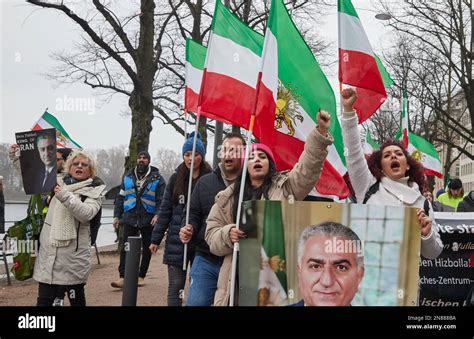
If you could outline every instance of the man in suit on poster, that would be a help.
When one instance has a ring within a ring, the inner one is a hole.
[[[364,275],[364,262],[363,247],[360,239],[351,229],[341,224],[333,222],[325,222],[306,228],[301,234],[298,246],[298,271],[299,289],[303,299],[291,306],[350,306]]]
[[[45,192],[51,192],[56,184],[57,180],[56,157],[56,139],[53,135],[43,134],[37,137],[36,144],[38,153],[42,163],[37,170],[35,174],[34,187],[34,193]]]

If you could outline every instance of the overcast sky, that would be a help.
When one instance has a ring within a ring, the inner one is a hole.
[[[29,130],[47,107],[52,114],[57,117],[72,138],[86,149],[108,147],[122,145],[126,147],[129,143],[131,124],[129,117],[124,117],[120,114],[128,109],[127,97],[117,94],[110,103],[98,107],[99,98],[94,96],[95,91],[82,83],[55,88],[54,82],[45,78],[44,74],[57,63],[49,57],[53,51],[70,49],[74,40],[79,38],[81,31],[79,27],[58,11],[47,9],[39,9],[35,6],[25,4],[24,0],[0,0],[0,138],[0,142],[14,143],[14,133]],[[388,32],[381,22],[374,18],[373,0],[353,0],[373,48],[376,53],[389,44]],[[153,155],[160,146],[180,152],[183,139],[173,128],[164,125],[154,118],[150,149]],[[337,51],[337,8],[333,7],[335,12],[327,17],[322,34],[333,42],[334,55]],[[62,103],[70,100],[85,100],[93,109],[84,108],[77,110],[61,107]],[[337,86],[337,79],[330,78],[331,85]],[[207,160],[213,160],[209,155]],[[337,74],[335,65],[334,74]]]

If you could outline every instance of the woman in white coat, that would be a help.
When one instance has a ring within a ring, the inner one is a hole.
[[[65,165],[65,176],[58,176],[58,182],[55,188],[40,236],[40,249],[35,265],[33,278],[39,283],[37,306],[52,306],[57,297],[61,298],[67,293],[71,306],[86,306],[84,287],[90,271],[91,248],[90,243],[90,227],[89,222],[99,211],[105,191],[105,185],[102,180],[95,176],[96,172],[96,167],[92,157],[81,151],[76,151],[69,156]]]
[[[365,159],[359,135],[357,114],[353,110],[353,105],[357,97],[355,90],[351,88],[342,90],[341,97],[344,110],[341,121],[344,144],[347,149],[346,161],[349,175],[355,194],[358,203],[378,204],[382,205],[415,207],[419,208],[418,213],[418,218],[421,228],[421,253],[425,258],[432,259],[437,257],[441,252],[443,247],[436,224],[432,222],[432,217],[427,216],[424,211],[425,201],[423,194],[427,186],[422,164],[411,157],[400,142],[393,140],[385,141],[379,150],[371,154],[367,160]],[[429,212],[433,211],[431,206]]]

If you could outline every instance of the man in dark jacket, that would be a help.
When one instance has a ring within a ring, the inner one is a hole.
[[[464,198],[463,201],[462,201],[459,203],[456,211],[459,212],[474,212],[474,191],[470,191]]]
[[[139,273],[138,286],[143,286],[145,277],[148,269],[151,258],[151,253],[149,249],[153,227],[157,223],[159,210],[166,185],[164,178],[160,175],[159,171],[156,167],[150,166],[150,154],[146,151],[138,152],[137,166],[123,178],[120,192],[115,202],[113,227],[118,227],[121,221],[124,226],[123,242],[126,243],[129,236],[135,236],[140,232],[142,239],[142,255]],[[125,263],[126,255],[124,246],[121,251],[120,256],[119,273],[120,279],[112,282],[111,286],[117,288],[122,288],[125,268]]]
[[[189,223],[180,229],[180,238],[183,243],[190,243],[196,246],[195,256],[190,273],[190,284],[187,301],[187,306],[208,306],[212,305],[217,287],[217,283],[220,269],[223,259],[223,257],[216,256],[210,252],[209,246],[205,240],[206,222],[209,212],[214,204],[217,193],[224,189],[235,181],[239,175],[241,170],[241,160],[244,148],[244,138],[239,134],[227,134],[223,141],[222,148],[219,153],[221,161],[214,171],[200,178],[196,185],[191,197],[191,203]]]

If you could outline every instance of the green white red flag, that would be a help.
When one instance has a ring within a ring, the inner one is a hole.
[[[380,149],[380,147],[372,138],[369,131],[368,130],[365,132],[365,136],[362,143],[365,156],[369,156],[375,151],[379,149]]]
[[[257,82],[263,45],[263,36],[253,30],[242,22],[222,4],[217,0],[213,17],[199,101],[202,115],[226,123],[240,126],[248,129],[251,115],[254,109]]]
[[[57,147],[61,148],[82,149],[80,145],[72,139],[57,119],[51,114],[47,112],[44,112],[40,119],[36,122],[32,128],[32,130],[39,130],[52,128],[56,128],[56,133]]]
[[[375,56],[359,17],[351,1],[352,0],[338,0],[339,43],[339,79],[340,83],[351,85],[357,88],[358,97],[354,105],[356,111],[359,118],[359,123],[364,122],[377,110],[387,97],[383,81],[379,70]]]
[[[262,237],[261,260],[261,267],[259,276],[258,295],[258,306],[276,306],[280,305],[286,301],[288,289],[287,284],[287,279],[284,230],[281,207],[281,201],[266,201],[265,204],[263,233]]]
[[[408,99],[406,91],[404,90],[402,104],[402,127],[397,134],[396,139],[401,139],[409,154],[422,163],[425,170],[426,175],[436,176],[440,178],[443,178],[442,169],[442,164],[438,154],[434,146],[429,142],[423,138],[409,131],[408,106]]]
[[[293,22],[282,0],[273,0],[271,5],[265,38],[262,66],[262,73],[257,106],[254,134],[263,143],[271,147],[275,156],[279,170],[291,169],[298,160],[304,148],[304,144],[308,135],[316,125],[316,116],[319,110],[327,110],[331,116],[330,132],[334,138],[334,144],[329,147],[328,157],[324,164],[322,175],[316,186],[318,195],[328,195],[343,198],[347,197],[349,191],[342,176],[347,172],[345,163],[344,152],[341,130],[336,113],[336,104],[333,90],[311,51]]]
[[[198,101],[202,80],[205,61],[207,48],[196,42],[191,39],[186,39],[186,62],[185,67],[186,71],[185,84],[185,101],[184,108],[186,112],[190,112],[197,113]]]

